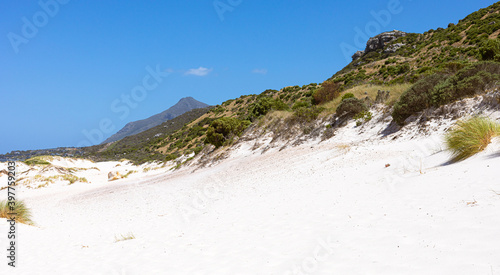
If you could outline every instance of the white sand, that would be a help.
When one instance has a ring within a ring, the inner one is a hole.
[[[104,175],[118,163],[103,163],[81,164],[100,168],[101,174],[86,170],[80,176],[93,177],[90,183],[61,184],[37,189],[21,189],[18,195],[31,207],[37,227],[18,224],[18,266],[13,273],[4,256],[0,262],[0,274],[88,274],[500,274],[500,141],[496,140],[483,152],[463,162],[445,166],[450,154],[443,150],[442,132],[452,122],[446,122],[436,127],[432,137],[419,136],[410,128],[394,140],[377,135],[386,125],[369,124],[359,129],[351,123],[326,142],[313,141],[281,151],[276,146],[263,154],[250,150],[254,142],[243,144],[227,159],[215,166],[194,171],[190,166],[174,172],[167,167],[145,173],[140,171],[123,180],[108,183]],[[6,246],[7,224],[3,218],[0,222],[2,246]],[[115,236],[132,232],[136,239],[115,242]]]

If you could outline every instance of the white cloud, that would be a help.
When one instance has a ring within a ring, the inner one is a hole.
[[[258,74],[267,74],[268,70],[266,69],[255,69],[251,71],[253,72],[251,73]]]
[[[187,75],[204,76],[208,75],[213,69],[209,69],[204,67],[200,67],[196,69],[190,69],[184,74]]]

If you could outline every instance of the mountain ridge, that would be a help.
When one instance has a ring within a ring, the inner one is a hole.
[[[100,144],[104,144],[120,140],[128,136],[134,135],[150,129],[176,117],[194,109],[203,108],[210,106],[202,102],[198,101],[192,97],[184,97],[178,101],[175,105],[160,113],[151,116],[145,119],[134,121],[128,123],[121,129],[116,133],[111,136]]]

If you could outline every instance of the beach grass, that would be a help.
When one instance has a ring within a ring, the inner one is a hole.
[[[445,140],[447,147],[452,152],[452,161],[455,162],[464,160],[484,150],[491,142],[492,138],[500,135],[500,125],[496,122],[488,118],[482,117],[473,117],[469,119],[459,121],[445,134]]]

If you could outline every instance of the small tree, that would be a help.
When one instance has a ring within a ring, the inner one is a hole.
[[[323,82],[322,87],[314,92],[312,96],[314,104],[318,105],[324,103],[328,102],[338,97],[340,94],[341,88],[340,90],[341,85],[338,83],[331,81],[327,81]]]

